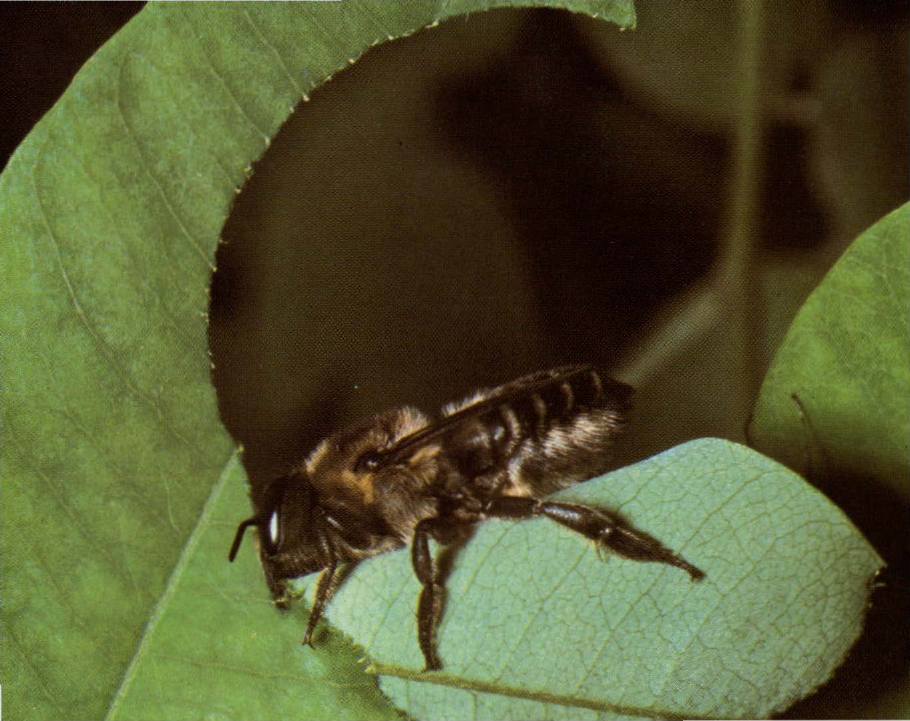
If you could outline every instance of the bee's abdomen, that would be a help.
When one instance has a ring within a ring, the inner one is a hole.
[[[526,436],[541,438],[553,427],[572,423],[574,419],[599,410],[609,410],[618,425],[624,422],[632,391],[631,387],[605,376],[591,368],[583,367],[567,373],[562,368],[544,372],[541,381],[530,383],[527,392],[516,394],[497,408],[506,428],[516,430],[520,426]],[[546,374],[554,374],[550,380],[546,380]]]
[[[632,389],[586,366],[569,366],[531,375],[467,401],[466,406],[477,404],[484,407],[469,425],[463,425],[447,444],[462,473],[469,478],[498,473],[506,474],[517,492],[549,492],[600,472],[605,468],[610,442],[625,421]]]

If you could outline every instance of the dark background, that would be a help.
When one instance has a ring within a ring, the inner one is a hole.
[[[225,226],[212,288],[211,346],[222,415],[229,430],[242,442],[254,485],[300,460],[315,442],[341,425],[392,405],[408,403],[430,410],[479,386],[504,382],[526,372],[570,361],[598,362],[638,387],[635,418],[618,450],[617,464],[643,458],[691,437],[717,436],[740,440],[757,387],[736,368],[743,349],[730,339],[723,314],[707,302],[725,246],[731,191],[731,154],[737,126],[737,20],[732,2],[640,3],[638,29],[634,33],[558,11],[495,11],[452,22],[376,48],[321,88],[290,118],[260,162]],[[769,3],[762,52],[763,146],[750,270],[762,340],[749,358],[750,376],[760,378],[797,307],[855,235],[908,198],[908,15],[906,2]],[[0,154],[3,163],[95,49],[142,8],[140,4],[3,3]],[[787,712],[791,717],[856,715],[868,697],[888,692],[907,677],[907,504],[874,492],[860,499],[826,488],[891,564],[864,638],[834,683]]]

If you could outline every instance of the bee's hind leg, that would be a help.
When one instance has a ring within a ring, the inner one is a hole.
[[[414,533],[412,549],[412,564],[416,575],[422,586],[418,604],[418,641],[425,660],[426,670],[439,670],[442,666],[436,648],[436,632],[442,613],[444,601],[445,588],[439,577],[438,570],[434,564],[429,545],[429,538],[435,529],[438,521],[435,517],[418,522]]]
[[[544,516],[588,538],[622,556],[637,561],[662,563],[677,567],[687,572],[693,582],[702,579],[705,575],[703,571],[689,563],[648,534],[619,525],[603,513],[593,508],[579,504],[544,501],[537,498],[500,496],[492,501],[484,510],[487,516],[519,519]]]

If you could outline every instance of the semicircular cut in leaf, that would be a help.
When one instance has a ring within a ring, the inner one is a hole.
[[[87,63],[61,98],[17,150],[0,177],[0,318],[3,449],[2,476],[2,678],[7,715],[18,718],[100,717],[119,694],[149,622],[170,594],[187,545],[197,531],[213,486],[232,464],[234,446],[220,423],[209,375],[205,314],[217,240],[231,202],[252,165],[302,97],[376,43],[413,32],[458,13],[521,3],[440,1],[407,3],[153,4],[144,9]],[[630,2],[558,2],[544,3],[597,15],[627,26],[635,20]],[[238,696],[260,677],[232,670]]]
[[[706,579],[694,584],[680,569],[614,557],[601,561],[589,542],[549,521],[485,522],[459,554],[447,582],[446,610],[438,634],[443,671],[425,675],[415,632],[415,605],[419,590],[407,553],[391,553],[361,563],[344,583],[328,606],[329,619],[365,649],[387,695],[414,717],[464,719],[596,718],[622,716],[754,718],[779,712],[826,681],[859,636],[880,558],[846,517],[818,491],[781,465],[747,448],[726,441],[707,439],[687,443],[646,461],[561,492],[554,496],[608,508],[657,538],[706,572]]]
[[[890,213],[858,237],[806,301],[791,326],[768,371],[757,401],[750,428],[750,440],[756,448],[811,477],[828,470],[886,481],[904,500],[910,500],[910,343],[910,203]]]

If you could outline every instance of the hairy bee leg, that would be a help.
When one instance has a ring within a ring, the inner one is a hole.
[[[430,551],[429,538],[435,519],[426,519],[417,524],[414,535],[412,547],[412,564],[416,575],[422,586],[418,602],[418,641],[425,660],[426,670],[439,670],[442,666],[436,650],[436,631],[441,617],[444,588],[439,581]]]
[[[309,617],[306,631],[301,644],[313,647],[312,639],[315,628],[321,616],[329,596],[329,592],[332,586],[332,582],[337,569],[337,564],[331,564],[320,574],[317,584],[314,601]]]
[[[502,496],[492,501],[485,511],[490,516],[517,519],[544,516],[570,529],[579,533],[622,556],[636,561],[664,563],[685,570],[693,581],[701,580],[705,575],[703,571],[691,564],[655,539],[644,533],[618,525],[604,514],[592,508],[583,505],[545,501],[527,497],[510,497]]]

